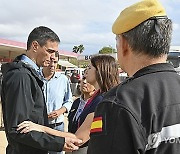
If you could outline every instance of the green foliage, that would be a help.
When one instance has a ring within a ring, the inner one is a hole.
[[[81,61],[83,62],[79,62],[79,67],[82,68],[87,68],[87,67],[89,64],[89,62],[85,61]]]
[[[69,62],[77,66],[78,66],[78,62],[77,59],[73,58],[69,59]]]
[[[84,50],[85,49],[83,45],[81,44],[78,46],[74,46],[73,48],[73,52],[78,53],[79,51],[80,55]]]
[[[110,46],[108,47],[103,47],[100,51],[99,49],[99,54],[107,54],[116,53],[116,50]]]
[[[72,58],[68,60],[70,61],[69,62],[81,68],[86,68],[88,66],[89,62],[85,61],[80,61],[76,60],[78,59]]]

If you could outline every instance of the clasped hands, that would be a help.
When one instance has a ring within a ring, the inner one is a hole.
[[[64,137],[65,138],[65,142],[64,145],[63,150],[67,152],[71,152],[79,149],[79,147],[82,143],[82,140],[78,139],[77,139],[75,135],[67,132],[61,132],[64,134],[60,137]],[[20,133],[27,133],[34,130],[35,131],[37,131],[47,133],[45,130],[45,127],[41,125],[39,125],[30,121],[25,121],[21,123],[18,126],[17,131],[20,131]]]

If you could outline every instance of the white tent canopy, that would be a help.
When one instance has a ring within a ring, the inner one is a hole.
[[[77,68],[77,66],[73,64],[68,61],[60,59],[58,62],[58,64],[64,67],[68,67],[69,69],[69,67],[73,68]]]

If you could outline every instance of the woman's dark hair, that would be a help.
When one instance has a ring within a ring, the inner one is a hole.
[[[45,45],[48,42],[46,41],[58,42],[59,44],[60,40],[56,33],[49,28],[48,27],[40,26],[35,28],[34,28],[30,34],[29,34],[27,42],[27,50],[29,50],[33,41],[37,41],[41,47]]]
[[[108,55],[100,55],[96,56],[93,56],[91,59],[91,63],[96,69],[96,79],[100,88],[102,92],[106,92],[113,87],[119,84],[120,81],[119,80],[118,65],[113,57]]]

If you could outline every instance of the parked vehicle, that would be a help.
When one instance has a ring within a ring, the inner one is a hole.
[[[172,63],[175,68],[176,68],[180,67],[180,51],[170,51],[168,55],[168,60],[167,58],[168,62]]]
[[[167,61],[172,64],[173,64],[174,67],[178,74],[180,74],[180,51],[170,51],[168,55]]]
[[[65,71],[65,75],[70,75],[71,76],[74,70],[77,70],[79,75],[80,75],[80,79],[82,79],[82,76],[83,78],[85,68],[67,68]]]

